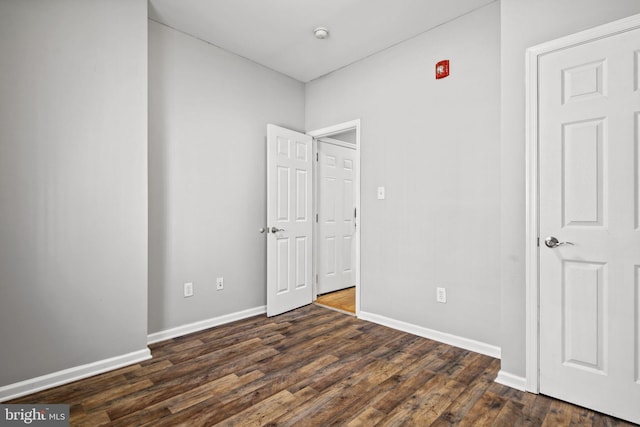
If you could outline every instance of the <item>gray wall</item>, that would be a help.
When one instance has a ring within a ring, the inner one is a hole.
[[[502,293],[502,317],[501,322],[502,370],[518,376],[525,377],[525,333],[526,329],[525,308],[525,95],[525,50],[529,47],[640,12],[640,2],[636,0],[501,0],[502,33],[501,38],[501,153],[501,230],[500,246],[503,250],[500,257]]]
[[[299,82],[150,20],[149,25],[149,224],[149,333],[158,332],[186,324],[265,305],[266,301],[266,239],[257,230],[265,225],[266,215],[266,123],[272,123],[299,130],[304,128],[304,85]],[[183,298],[183,285],[186,281],[194,283],[194,297]],[[225,278],[225,290],[215,291],[216,276]]]
[[[3,0],[0,7],[0,386],[146,348],[147,286],[147,122],[147,0],[57,0]]]
[[[362,169],[362,251],[361,310],[493,345],[500,345],[500,288],[499,265],[500,200],[499,79],[500,8],[497,2],[306,85],[306,129],[311,130],[358,118],[362,120],[361,149]],[[436,81],[434,77],[435,63],[443,59],[451,59],[451,77]],[[448,304],[438,304],[435,300],[437,286],[447,287]],[[377,186],[386,186],[386,200],[376,200]]]

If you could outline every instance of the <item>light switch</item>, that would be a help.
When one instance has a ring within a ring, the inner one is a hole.
[[[385,199],[385,187],[378,187],[377,190],[377,199],[381,200]]]

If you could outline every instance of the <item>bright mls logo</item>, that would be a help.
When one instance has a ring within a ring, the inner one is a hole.
[[[48,405],[38,405],[16,404],[14,405],[0,405],[0,427],[11,426],[31,425],[36,426],[49,426],[56,427],[69,426],[69,405],[56,404]]]

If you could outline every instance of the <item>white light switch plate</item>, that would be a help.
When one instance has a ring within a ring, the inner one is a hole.
[[[193,296],[193,283],[189,282],[190,283],[184,283],[184,297],[189,297]]]
[[[381,200],[385,199],[385,187],[378,187],[377,190],[377,199]]]

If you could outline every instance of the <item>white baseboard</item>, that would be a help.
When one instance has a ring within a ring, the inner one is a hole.
[[[148,344],[152,344],[158,342],[196,332],[206,329],[257,315],[266,314],[266,305],[257,307],[225,315],[188,324],[158,332],[153,333],[148,335]]]
[[[522,391],[527,391],[526,382],[526,378],[514,375],[507,372],[500,370],[494,382]]]
[[[145,349],[123,355],[86,364],[30,379],[5,386],[0,387],[0,402],[6,401],[43,390],[72,382],[143,361],[151,358],[150,349],[146,348]]]
[[[359,316],[360,319],[369,321],[396,329],[419,336],[437,341],[467,350],[482,354],[499,359],[501,356],[501,351],[500,347],[442,332],[423,327],[371,313],[360,311]]]

